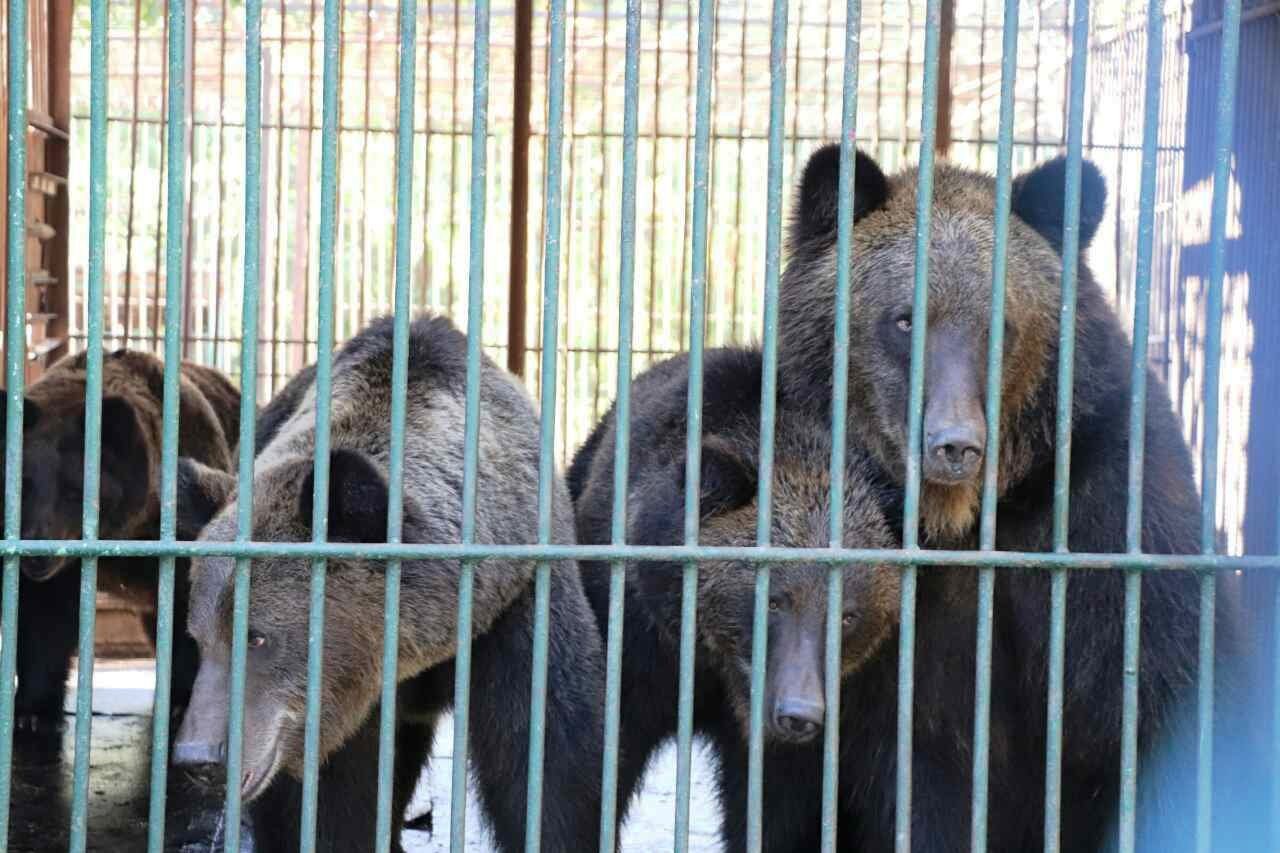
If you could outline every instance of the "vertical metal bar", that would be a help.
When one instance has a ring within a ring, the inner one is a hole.
[[[786,66],[787,0],[774,0],[772,17],[770,56],[770,111],[766,216],[766,245],[763,323],[763,363],[761,397],[761,427],[756,539],[760,546],[768,545],[771,538],[771,514],[776,398],[778,286],[781,267],[782,176],[784,149]],[[748,753],[747,848],[752,853],[759,853],[763,842],[763,755],[764,683],[767,663],[768,609],[770,571],[768,563],[760,563],[756,570],[752,640],[752,664]]]
[[[185,209],[186,153],[186,48],[187,2],[169,4],[167,131],[165,258],[164,369],[160,485],[160,541],[171,542],[175,539],[176,504],[176,468],[178,444],[179,383],[184,266],[183,226]],[[148,824],[148,849],[153,853],[163,851],[170,706],[175,560],[172,556],[160,558],[157,595],[156,670],[150,785],[150,812]]]
[[[641,0],[626,0],[626,48],[624,69],[623,159],[620,242],[617,390],[615,409],[615,449],[611,540],[613,544],[626,544],[626,503],[629,467],[630,407],[633,331],[633,298],[635,266],[637,154],[641,25]],[[614,853],[617,843],[617,781],[620,734],[620,701],[625,603],[625,561],[611,562],[610,575],[609,614],[607,629],[606,690],[600,853]]]
[[[1201,549],[1207,555],[1215,554],[1218,481],[1219,399],[1223,297],[1226,257],[1226,234],[1240,42],[1241,0],[1225,0],[1223,11],[1217,108],[1215,119],[1213,190],[1210,229],[1210,266],[1205,347],[1204,432],[1202,464],[1202,502]],[[1214,622],[1216,599],[1216,575],[1210,570],[1200,575],[1199,675],[1198,696],[1198,754],[1196,846],[1198,853],[1208,853],[1210,848],[1212,813],[1214,678]]]
[[[841,114],[842,118],[838,206],[832,388],[829,542],[832,548],[843,546],[848,373],[850,340],[849,319],[850,265],[852,248],[858,72],[861,16],[861,0],[847,0],[846,13]],[[827,571],[827,602],[824,675],[825,679],[826,722],[824,736],[821,835],[821,853],[836,853],[838,810],[839,733],[842,663],[844,567],[834,563]]]
[[[410,281],[412,262],[412,175],[414,143],[416,0],[400,0],[399,14],[400,42],[396,144],[395,288],[387,539],[388,544],[401,542],[403,522],[403,489],[410,305]],[[401,560],[392,560],[387,563],[384,598],[384,622],[376,829],[376,853],[391,853],[392,821],[401,819],[392,813],[395,756],[396,700],[401,573]]]
[[[332,355],[334,343],[334,243],[336,232],[339,52],[340,47],[339,0],[325,0],[324,11],[321,170],[321,205],[317,318],[318,357],[315,377],[316,409],[312,537],[314,542],[324,542],[327,536],[330,446],[330,410]],[[303,792],[301,823],[301,848],[307,853],[315,850],[319,767],[321,678],[322,674],[326,560],[313,559],[308,632],[308,667],[304,743]]]
[[[551,0],[549,11],[550,36],[548,69],[547,144],[546,164],[542,316],[538,523],[538,544],[551,543],[553,488],[556,475],[554,449],[557,383],[561,225],[565,42],[565,0]],[[540,561],[536,566],[534,634],[533,638],[526,829],[526,852],[535,853],[540,849],[542,790],[549,631],[550,562]]]
[[[937,109],[940,0],[929,0],[926,9],[920,156],[918,170],[914,280],[909,393],[903,540],[904,548],[918,548],[925,340],[927,323],[929,249]],[[907,565],[903,570],[901,584],[896,787],[895,846],[898,853],[909,853],[911,846],[911,772],[914,676],[915,610],[917,566]]]
[[[1087,75],[1089,20],[1089,0],[1076,0],[1071,35],[1071,54],[1062,253],[1061,302],[1055,445],[1053,547],[1056,553],[1069,551],[1069,521],[1071,426],[1078,274],[1084,103]],[[1066,569],[1055,569],[1051,572],[1044,843],[1045,853],[1059,853],[1061,821],[1061,779],[1065,666],[1065,634],[1067,575]]]
[[[1150,0],[1148,8],[1146,70],[1144,93],[1144,126],[1141,161],[1139,216],[1137,238],[1132,360],[1130,367],[1131,390],[1129,427],[1128,494],[1126,522],[1126,546],[1130,553],[1140,553],[1142,545],[1143,466],[1145,445],[1146,369],[1153,248],[1161,81],[1163,64],[1163,13],[1161,0]],[[1121,853],[1131,853],[1135,846],[1137,785],[1138,694],[1142,573],[1130,570],[1125,577],[1124,624],[1123,701],[1119,840]]]
[[[97,541],[99,526],[102,390],[103,295],[107,180],[107,10],[105,0],[96,0],[90,8],[90,174],[88,288],[86,303],[87,339],[86,343],[85,440],[83,477],[82,538],[87,541]],[[79,650],[77,677],[73,787],[69,849],[75,853],[86,850],[88,809],[97,581],[97,557],[82,558],[79,597]]]
[[[507,365],[512,373],[522,377],[525,371],[527,306],[529,165],[529,150],[532,77],[532,0],[514,0],[513,122],[512,137],[510,252],[509,257],[509,319]]]
[[[1019,10],[1017,2],[1006,2],[1002,36],[1001,95],[998,131],[996,188],[991,295],[991,316],[987,357],[986,418],[988,441],[984,459],[983,485],[980,524],[980,549],[987,551],[996,549],[996,517],[999,492],[1000,431],[1008,237],[1011,197],[1013,128],[1015,108]],[[973,765],[971,821],[971,850],[978,853],[986,850],[989,782],[992,643],[995,574],[991,566],[985,566],[978,569]]]
[[[463,544],[474,544],[478,461],[480,358],[483,335],[483,302],[487,161],[490,13],[489,0],[477,0],[474,13],[473,100],[472,110],[468,306],[461,540]],[[466,845],[466,773],[469,719],[474,563],[465,559],[461,565],[458,599],[457,648],[455,659],[454,732],[451,790],[450,853],[464,853]]]
[[[691,256],[689,298],[690,361],[687,401],[684,539],[687,545],[698,544],[700,514],[700,484],[703,378],[703,357],[705,338],[705,299],[707,276],[707,225],[709,194],[712,47],[714,42],[714,0],[700,0],[698,10],[697,65],[695,108],[694,167],[691,232]],[[681,609],[679,691],[677,714],[677,777],[674,851],[684,853],[688,850],[691,788],[693,725],[693,695],[695,674],[698,567],[694,560],[683,564]],[[653,167],[656,175],[656,158]]]
[[[27,35],[28,31],[26,0],[9,0],[7,43],[7,125],[9,132],[7,143],[7,246],[6,321],[4,340],[7,396],[6,407],[5,480],[4,524],[6,540],[20,539],[25,340],[26,250]],[[19,572],[19,557],[5,556],[3,586],[0,592],[0,846],[7,845],[12,774],[12,743],[14,724],[14,677],[16,660]]]
[[[245,75],[245,194],[243,268],[242,335],[240,370],[241,403],[237,489],[237,541],[242,542],[252,539],[253,507],[253,467],[255,455],[255,425],[259,347],[259,305],[261,282],[261,207],[262,89],[261,0],[246,0]],[[233,590],[233,618],[227,744],[225,807],[225,853],[239,853],[241,814],[240,786],[242,759],[245,679],[251,563],[248,559],[236,559]]]

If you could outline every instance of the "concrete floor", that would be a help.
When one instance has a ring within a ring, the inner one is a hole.
[[[95,669],[88,825],[90,851],[132,851],[145,849],[151,731],[150,714],[154,676],[149,665],[102,665]],[[18,853],[66,850],[72,793],[73,716],[68,715],[63,733],[45,734],[15,733],[10,850]],[[170,768],[167,796],[166,850],[172,853],[203,853],[221,848],[221,809],[215,786],[177,768]],[[675,805],[675,752],[670,747],[657,756],[623,830],[620,848],[628,853],[671,850]],[[434,831],[408,830],[402,835],[406,853],[433,853],[448,850],[452,729],[448,720],[440,726],[429,770],[423,774],[408,814],[431,812]],[[719,851],[716,835],[719,817],[707,761],[695,750],[691,807],[690,850],[699,853]],[[467,851],[492,851],[477,802],[469,796],[467,810]],[[66,706],[74,710],[74,672]]]

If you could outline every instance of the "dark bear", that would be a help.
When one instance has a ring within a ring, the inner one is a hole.
[[[823,729],[826,706],[824,659],[828,571],[819,564],[777,563],[771,569],[765,696],[764,850],[816,850],[819,845]],[[723,811],[722,837],[728,851],[746,850],[747,755],[755,578],[754,563],[717,559],[699,563],[694,728],[712,742]],[[681,563],[633,562],[627,568],[622,655],[619,786],[620,812],[625,810],[655,749],[677,734],[678,670],[683,573]],[[705,353],[700,492],[700,545],[749,546],[756,544],[761,362],[757,350],[719,349]],[[681,355],[655,366],[634,380],[627,502],[627,543],[641,545],[683,545],[688,356]],[[881,686],[895,671],[899,573],[892,567],[853,564],[844,571],[842,733],[846,718],[892,742],[895,721],[892,684]],[[829,426],[793,409],[782,414],[776,424],[771,541],[777,546],[826,548],[830,545],[829,467],[831,450]],[[572,468],[581,543],[610,543],[616,422],[610,411],[577,455]],[[844,515],[845,546],[892,549],[899,544],[887,518],[901,501],[897,489],[875,475],[877,468],[865,453],[854,451],[847,458]],[[608,562],[583,562],[584,583],[602,631],[607,630],[610,569]],[[892,774],[880,781],[892,790]]]
[[[333,851],[369,848],[374,831],[384,584],[383,562],[333,558],[328,563],[321,718],[320,848]],[[303,749],[310,565],[308,560],[262,558],[252,563],[242,793],[251,806],[257,841],[266,850],[297,849]],[[487,559],[475,570],[469,749],[474,781],[499,850],[524,849],[535,592],[532,560]],[[598,843],[603,689],[602,650],[574,562],[552,562],[542,848],[562,852],[593,849]],[[461,542],[466,338],[444,318],[426,317],[412,323],[409,340],[403,542]],[[393,325],[389,317],[374,323],[336,352],[333,367],[328,539],[359,543],[386,541]],[[452,705],[460,560],[406,560],[402,567],[395,814],[400,815],[426,760],[436,721]],[[529,544],[537,542],[538,419],[525,390],[486,358],[481,371],[476,543]],[[233,559],[195,559],[189,627],[203,655],[193,701],[176,740],[175,761],[205,764],[222,758],[227,722]],[[314,381],[276,404],[274,436],[257,454],[254,485],[254,541],[309,541],[311,537],[316,396]],[[230,541],[236,534],[234,479],[184,461],[180,505],[184,531],[200,528],[202,541]],[[572,503],[559,479],[553,491],[553,542],[573,544]]]
[[[988,451],[985,400],[996,188],[992,177],[941,164],[934,174],[929,252],[921,534],[926,548],[976,547],[983,455]],[[996,549],[1031,552],[1052,550],[1056,399],[1066,166],[1059,157],[1018,176],[1012,183],[1000,424]],[[849,436],[870,449],[887,474],[900,482],[904,478],[918,176],[913,168],[888,178],[870,157],[859,153],[852,186],[855,223],[850,264]],[[1104,213],[1106,188],[1097,168],[1085,161],[1082,172],[1068,545],[1073,553],[1125,552],[1131,344],[1083,258]],[[1123,684],[1124,575],[1118,571],[1072,575],[1067,595],[1062,822],[1063,850],[1094,850],[1117,841]],[[1192,838],[1200,578],[1191,573],[1158,571],[1143,574],[1138,699],[1138,837],[1144,849],[1178,849]],[[830,411],[836,254],[836,210],[840,191],[838,146],[817,150],[804,169],[789,235],[790,254],[780,289],[779,380],[793,404],[826,418]],[[993,689],[1017,709],[1019,738],[1004,751],[993,735],[991,789],[1033,788],[1023,807],[992,809],[992,835],[1020,823],[1025,845],[1039,844],[1043,816],[1049,597],[1049,573],[999,571],[997,575]],[[1190,455],[1162,381],[1148,369],[1140,547],[1150,554],[1191,554],[1200,551],[1200,505]],[[1224,592],[1217,602],[1219,712],[1228,710],[1238,687],[1243,631],[1238,603]],[[926,778],[915,778],[938,808],[932,813],[917,796],[913,822],[918,846],[934,835],[936,813],[967,808],[967,788],[945,796]],[[1218,782],[1241,776],[1246,726],[1219,720]],[[1239,797],[1219,797],[1214,822],[1219,830],[1243,819]]]
[[[100,539],[156,539],[159,534],[159,494],[163,384],[163,363],[147,353],[123,350],[104,354],[99,534]],[[81,536],[87,355],[82,352],[59,361],[27,389],[24,406],[22,538],[27,539],[75,539]],[[29,729],[60,724],[69,662],[78,642],[78,559],[26,557],[21,560],[16,707],[20,726]],[[230,468],[230,445],[239,426],[239,392],[224,377],[210,369],[183,362],[180,368],[179,452],[220,471]],[[103,559],[99,561],[99,588],[146,605],[154,604],[158,562],[154,559]],[[183,632],[175,632],[171,699],[175,710],[186,704],[197,667],[196,646]],[[175,620],[185,620],[187,594],[185,565],[176,567]],[[145,622],[154,641],[154,615]]]

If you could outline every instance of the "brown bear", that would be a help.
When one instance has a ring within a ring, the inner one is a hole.
[[[825,653],[828,572],[822,564],[787,562],[771,566],[765,687],[764,850],[813,850],[819,848],[823,728],[826,720]],[[711,741],[723,811],[721,837],[728,852],[746,850],[747,755],[755,578],[754,562],[710,559],[699,563],[693,719],[696,732]],[[655,749],[676,735],[682,587],[682,563],[637,561],[627,566],[622,655],[619,786],[620,810],[624,812]],[[701,545],[742,547],[756,545],[761,369],[761,353],[744,349],[713,349],[705,352],[699,506]],[[627,500],[627,543],[639,545],[683,545],[688,356],[681,355],[652,367],[633,381]],[[849,566],[844,570],[842,732],[851,725],[843,751],[856,757],[846,773],[862,769],[861,757],[879,751],[879,739],[892,740],[896,718],[891,697],[896,664],[899,570],[875,564]],[[830,545],[830,427],[800,410],[788,409],[776,421],[771,542],[776,546],[825,548]],[[900,490],[885,480],[867,454],[854,449],[845,462],[844,544],[849,547],[889,549],[900,545],[887,516],[899,515]],[[610,543],[617,421],[610,410],[575,457],[571,472],[581,542]],[[602,633],[608,629],[610,563],[585,561],[582,576]]]
[[[100,539],[154,539],[158,537],[163,363],[147,353],[120,349],[103,355],[102,437],[99,532]],[[81,537],[87,355],[83,352],[60,360],[27,389],[24,405],[22,538],[27,539],[73,539]],[[20,727],[35,728],[60,725],[69,661],[78,639],[78,558],[26,557],[21,562],[16,709]],[[180,366],[179,452],[213,468],[228,471],[239,422],[239,392],[217,371],[185,362]],[[157,573],[156,559],[103,559],[99,561],[99,588],[112,591],[128,600],[154,602]],[[175,709],[185,706],[197,666],[195,645],[182,631],[175,632],[172,702]],[[187,570],[181,564],[176,572],[175,620],[185,620]],[[146,622],[154,640],[154,616]]]
[[[974,548],[988,427],[984,417],[996,193],[992,177],[941,164],[934,175],[929,246],[921,534],[926,547]],[[1012,187],[1001,399],[996,549],[1051,551],[1060,292],[1066,182],[1065,159],[1057,158],[1017,176]],[[870,157],[858,153],[852,187],[855,223],[850,264],[849,436],[870,449],[883,470],[900,483],[904,477],[918,175],[913,168],[888,178]],[[1086,161],[1082,173],[1068,544],[1072,552],[1125,552],[1131,344],[1083,258],[1104,213],[1106,188],[1098,169]],[[1119,799],[1125,577],[1117,571],[1072,575],[1067,594],[1062,830],[1063,850],[1097,850],[1114,843]],[[1193,835],[1199,577],[1190,573],[1159,571],[1143,575],[1138,700],[1140,770],[1138,828],[1143,849],[1180,849]],[[1019,720],[993,718],[993,728],[1023,731],[1012,744],[992,738],[991,791],[1011,791],[1016,807],[992,809],[992,837],[1021,826],[1021,845],[1038,844],[1043,820],[1049,594],[1048,573],[1035,570],[997,573],[993,690],[1016,710]],[[826,418],[830,412],[836,253],[836,213],[840,192],[838,146],[817,150],[804,169],[789,235],[789,257],[780,287],[779,380],[793,404]],[[1163,383],[1148,370],[1141,531],[1141,548],[1148,553],[1186,554],[1199,552],[1200,506],[1190,455]],[[1219,712],[1228,712],[1237,688],[1242,633],[1238,603],[1223,593],[1217,607]],[[968,788],[950,792],[917,776],[914,784],[928,792],[912,814],[917,844],[926,845],[943,815],[967,810]],[[1246,777],[1239,731],[1221,713],[1217,732],[1234,735],[1219,751],[1218,782]],[[1218,797],[1216,826],[1240,819],[1239,797]],[[947,676],[967,685],[971,669]]]
[[[251,805],[257,843],[266,850],[297,849],[308,651],[309,560],[262,558],[252,564],[241,793]],[[384,562],[334,557],[328,561],[321,717],[320,848],[327,850],[366,849],[372,844],[376,806],[377,733],[383,624]],[[474,585],[470,754],[477,788],[499,850],[524,848],[535,596],[533,560],[489,559],[477,564]],[[598,845],[603,688],[600,640],[574,562],[552,563],[542,849],[561,851],[589,850]],[[424,317],[412,323],[409,338],[403,541],[454,544],[461,539],[466,338],[443,317]],[[331,541],[366,543],[386,540],[393,324],[389,317],[371,325],[337,351],[333,365],[328,537]],[[402,579],[395,814],[401,814],[427,756],[436,720],[453,703],[459,560],[405,560]],[[529,544],[537,542],[538,418],[519,381],[484,359],[481,370],[476,536],[478,544]],[[274,434],[256,456],[252,537],[257,541],[298,542],[311,540],[316,399],[314,380],[303,380],[266,409]],[[200,674],[175,746],[175,760],[186,765],[220,761],[224,751],[230,652],[232,559],[195,559],[189,627],[202,649]],[[235,479],[183,460],[179,507],[184,532],[201,528],[200,541],[230,541],[236,529]],[[559,479],[553,491],[553,542],[573,543],[572,503]]]

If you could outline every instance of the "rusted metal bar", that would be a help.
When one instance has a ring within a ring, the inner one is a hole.
[[[528,151],[529,147],[532,63],[532,0],[515,0],[515,29],[513,107],[511,217],[509,272],[509,302],[507,367],[513,374],[523,377],[525,372],[527,302],[527,261],[529,174]]]

